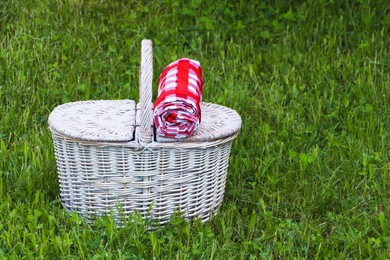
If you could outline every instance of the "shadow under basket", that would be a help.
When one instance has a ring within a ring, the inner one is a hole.
[[[155,137],[152,125],[151,82],[152,74],[152,46],[150,41],[144,40],[142,44],[140,86],[140,101],[138,105],[133,100],[104,100],[71,102],[56,107],[49,116],[49,127],[52,133],[60,186],[60,193],[63,205],[70,212],[76,212],[90,220],[97,216],[114,214],[118,224],[122,223],[122,214],[126,216],[136,211],[145,219],[149,218],[162,224],[167,222],[175,211],[180,210],[186,219],[199,218],[204,222],[217,212],[223,200],[231,146],[241,126],[241,119],[237,112],[229,108],[211,103],[201,103],[202,121],[193,136],[179,140],[159,137]]]

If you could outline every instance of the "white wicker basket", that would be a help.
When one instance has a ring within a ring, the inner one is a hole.
[[[140,102],[137,106],[133,100],[118,100],[82,101],[63,104],[55,108],[49,117],[49,127],[52,133],[59,176],[60,192],[63,205],[70,212],[74,211],[90,219],[95,216],[113,213],[119,224],[122,212],[125,216],[137,210],[144,218],[151,218],[162,223],[168,222],[173,211],[182,210],[186,219],[196,217],[206,222],[212,214],[216,214],[223,199],[231,145],[241,126],[241,117],[233,110],[216,104],[202,103],[202,122],[192,137],[178,140],[154,137],[152,122],[152,44],[150,40],[143,40],[141,51],[140,90]]]

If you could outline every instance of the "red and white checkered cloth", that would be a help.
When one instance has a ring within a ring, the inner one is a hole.
[[[202,91],[204,83],[202,77],[202,70],[199,62],[186,58],[182,58],[168,65],[162,72],[159,79],[158,96],[154,104],[154,123],[158,135],[169,138],[184,138],[192,135],[200,123],[201,117],[200,103],[202,98]]]

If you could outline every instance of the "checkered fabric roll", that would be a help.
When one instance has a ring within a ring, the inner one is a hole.
[[[159,79],[158,96],[154,104],[154,124],[159,136],[171,138],[184,138],[192,135],[200,123],[201,117],[200,103],[202,98],[202,91],[204,83],[202,77],[202,70],[199,62],[186,58],[182,58],[168,65],[162,72]]]

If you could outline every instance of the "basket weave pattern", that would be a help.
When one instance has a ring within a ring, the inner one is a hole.
[[[185,218],[199,217],[203,221],[207,221],[212,213],[216,213],[223,199],[229,156],[232,140],[206,148],[177,149],[169,148],[151,148],[140,153],[137,148],[124,146],[84,145],[75,140],[65,138],[61,135],[54,134],[53,138],[59,174],[60,190],[62,201],[66,209],[88,216],[97,216],[109,214],[111,210],[115,213],[122,211],[126,215],[136,210],[144,217],[150,217],[163,223],[169,220],[170,215],[177,209],[183,210]],[[121,214],[116,214],[119,222]]]
[[[216,214],[223,200],[231,145],[241,126],[241,118],[234,110],[211,103],[202,103],[203,120],[194,135],[186,139],[177,140],[154,137],[152,125],[151,81],[152,75],[151,41],[142,41],[140,103],[136,105],[132,100],[104,101],[85,101],[69,103],[57,107],[49,117],[49,126],[52,133],[60,185],[60,193],[63,205],[70,212],[76,212],[90,219],[97,216],[113,213],[118,223],[122,221],[122,213],[126,216],[135,211],[139,212],[143,218],[151,218],[165,224],[176,210],[182,210],[186,219],[197,217],[206,222],[212,215]]]

